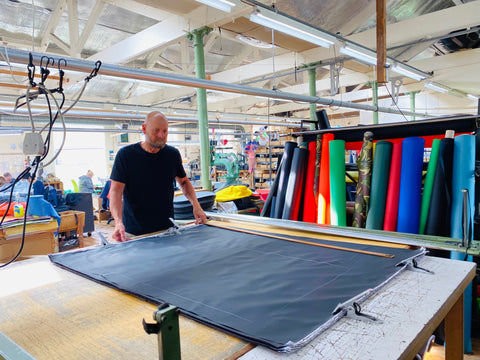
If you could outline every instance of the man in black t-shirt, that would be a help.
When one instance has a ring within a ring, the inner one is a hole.
[[[173,225],[168,219],[174,217],[173,201],[174,191],[174,181],[176,180],[184,194],[193,206],[193,213],[197,224],[206,222],[206,216],[196,197],[195,191],[184,171],[181,156],[177,149],[166,144],[168,133],[168,121],[162,113],[155,111],[148,114],[145,121],[142,125],[142,131],[145,136],[145,140],[141,142],[127,146],[119,150],[115,159],[111,174],[110,203],[110,210],[115,222],[115,228],[112,238],[117,241],[126,241],[131,235],[140,235],[167,229]]]

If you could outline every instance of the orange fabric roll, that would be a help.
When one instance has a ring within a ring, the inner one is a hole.
[[[334,134],[328,133],[323,135],[322,146],[321,161],[320,165],[318,207],[317,224],[323,224],[330,225],[330,197],[329,156],[329,142],[334,139]]]

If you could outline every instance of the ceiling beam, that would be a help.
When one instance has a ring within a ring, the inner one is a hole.
[[[205,25],[210,26],[214,24],[230,21],[234,18],[245,14],[246,8],[251,9],[251,6],[238,6],[239,9],[227,14],[219,10],[213,9],[206,6],[200,6],[186,16],[171,15],[163,21],[152,26],[106,49],[95,54],[87,59],[94,61],[99,60],[113,64],[122,64],[156,49],[164,44],[181,37],[192,31]]]
[[[420,16],[394,24],[387,25],[387,48],[415,41],[421,39],[443,35],[458,29],[478,25],[478,13],[480,13],[480,1],[475,1],[460,6],[456,6],[432,13]],[[241,83],[259,77],[264,76],[271,73],[271,59],[268,59],[220,72],[211,76],[212,80],[226,82],[230,82]],[[335,52],[331,49],[316,48],[297,54],[289,53],[276,56],[276,66],[277,72],[294,68],[298,64],[305,64],[323,60],[331,59],[334,54],[338,54],[338,48]],[[346,39],[359,43],[370,48],[375,48],[375,29],[371,29],[351,36],[347,36]]]
[[[50,15],[46,26],[43,31],[44,32],[40,35],[41,39],[39,52],[45,52],[50,42],[51,36],[55,31],[56,27],[57,27],[62,16],[66,8],[67,0],[59,0],[56,7]]]

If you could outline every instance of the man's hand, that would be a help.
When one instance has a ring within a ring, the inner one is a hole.
[[[206,224],[207,220],[207,217],[205,213],[201,207],[197,207],[199,208],[194,208],[193,214],[195,219],[195,223],[198,224]]]
[[[125,235],[125,228],[122,222],[118,224],[115,224],[115,228],[113,233],[112,236],[113,239],[118,242],[124,242],[129,240],[131,239],[127,239]]]

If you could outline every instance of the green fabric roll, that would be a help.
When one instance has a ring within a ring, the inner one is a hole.
[[[365,227],[365,222],[369,206],[371,187],[372,166],[373,158],[373,133],[369,131],[364,133],[363,144],[357,161],[358,173],[358,180],[356,188],[356,192],[352,227],[356,227],[361,228]]]
[[[423,188],[423,192],[421,201],[420,218],[419,230],[419,234],[424,234],[429,210],[436,169],[439,153],[440,143],[440,139],[434,139],[432,144],[431,153]]]
[[[330,181],[330,207],[331,225],[346,226],[346,192],[345,169],[345,140],[332,140],[329,144],[329,159]]]
[[[378,141],[376,144],[373,165],[371,186],[370,207],[367,215],[366,224],[366,229],[383,229],[387,194],[393,144],[388,141]]]

